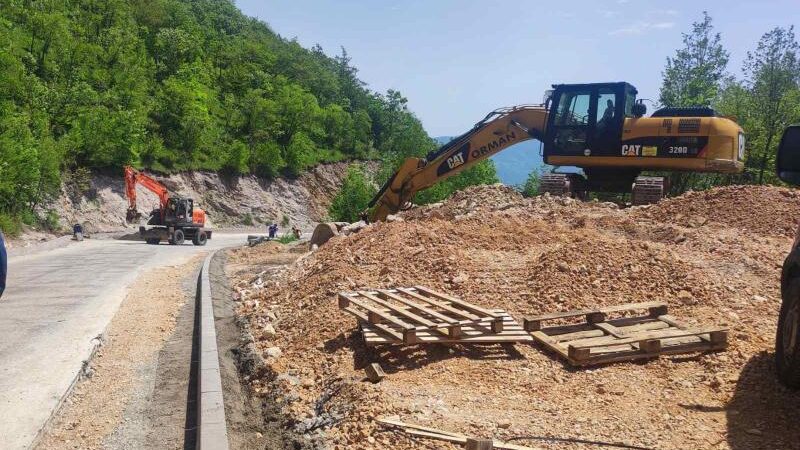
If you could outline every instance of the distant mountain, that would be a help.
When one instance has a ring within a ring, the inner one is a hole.
[[[503,184],[514,186],[524,184],[531,171],[536,170],[542,170],[545,166],[540,151],[540,141],[528,140],[513,146],[491,157],[496,167],[498,176]],[[439,145],[443,145],[453,139],[453,136],[441,136],[434,138]]]

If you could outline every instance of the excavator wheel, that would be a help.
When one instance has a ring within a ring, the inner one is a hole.
[[[632,189],[631,201],[632,205],[644,205],[656,203],[666,196],[669,188],[668,183],[665,177],[637,176],[633,184]]]
[[[185,236],[183,231],[179,229],[176,229],[173,234],[172,239],[170,239],[169,243],[173,245],[181,245],[183,244],[185,240]]]
[[[549,173],[542,175],[540,182],[540,192],[549,194],[555,196],[567,196],[585,200],[587,196],[584,186],[583,178],[578,174]]]
[[[193,244],[198,246],[202,246],[206,245],[207,241],[207,236],[205,232],[203,231],[198,231],[194,236],[192,239]]]
[[[158,238],[148,238],[147,240],[146,238],[146,243],[152,245],[157,245],[160,243],[160,239]]]

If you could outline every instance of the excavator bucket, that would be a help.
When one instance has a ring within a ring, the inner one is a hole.
[[[140,219],[142,216],[142,214],[138,212],[135,208],[128,208],[126,214],[126,219],[128,223],[137,223]]]

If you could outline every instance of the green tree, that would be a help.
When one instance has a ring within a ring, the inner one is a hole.
[[[722,46],[720,34],[714,32],[711,17],[704,10],[702,21],[693,23],[691,33],[682,33],[684,46],[678,49],[674,57],[668,57],[665,69],[662,73],[663,79],[659,97],[660,103],[666,106],[682,107],[689,106],[710,106],[716,97],[724,77],[730,54]]]
[[[767,180],[771,181],[771,168],[776,153],[778,137],[785,127],[800,118],[800,96],[798,82],[800,78],[800,61],[798,61],[798,46],[792,26],[786,29],[777,27],[763,35],[754,51],[748,52],[744,65],[745,84],[751,95],[749,120],[750,154],[747,161],[748,170],[756,174],[756,180],[760,184]]]
[[[530,173],[524,184],[522,186],[522,192],[523,196],[528,197],[533,197],[539,195],[540,191],[541,179],[541,174],[538,170],[534,170],[530,172]]]
[[[369,180],[362,167],[354,164],[349,166],[342,187],[333,199],[329,211],[329,216],[336,221],[355,222],[360,220],[360,214],[365,211],[369,202],[375,194],[376,190],[374,186]]]
[[[661,105],[672,107],[709,106],[716,100],[726,78],[726,69],[730,55],[722,46],[720,34],[714,32],[711,18],[704,10],[702,21],[694,22],[690,33],[683,33],[683,46],[677,50],[675,56],[667,58],[666,66],[662,74],[663,78],[659,98]],[[711,174],[673,172],[668,174],[672,192],[676,194],[682,193],[689,189],[699,189],[715,184],[721,177]]]

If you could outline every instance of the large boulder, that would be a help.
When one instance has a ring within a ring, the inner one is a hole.
[[[338,228],[335,223],[328,222],[326,223],[321,223],[316,226],[309,241],[311,245],[321,246],[333,237],[339,235]]]

